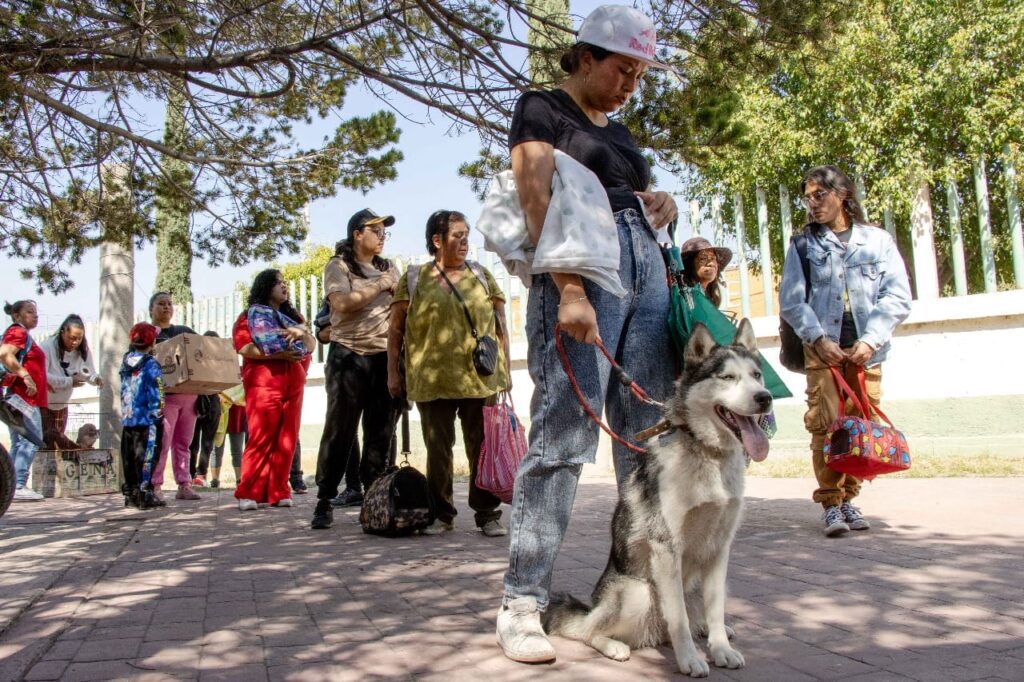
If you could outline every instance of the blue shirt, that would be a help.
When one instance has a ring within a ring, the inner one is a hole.
[[[805,343],[810,344],[823,336],[839,342],[844,306],[843,293],[847,292],[858,335],[858,340],[876,349],[866,366],[877,365],[886,359],[893,330],[910,314],[911,294],[905,265],[890,234],[880,228],[855,224],[848,244],[844,245],[828,227],[813,225],[806,227],[808,261],[810,266],[810,295],[807,296],[804,274],[795,246],[791,243],[786,256],[780,287],[780,313]]]

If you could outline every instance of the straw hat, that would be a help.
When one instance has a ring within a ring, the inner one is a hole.
[[[713,250],[717,256],[719,272],[723,271],[731,260],[732,256],[732,251],[725,247],[714,247],[707,239],[698,236],[687,240],[680,248],[680,253],[681,257],[684,261],[702,251],[707,250]]]

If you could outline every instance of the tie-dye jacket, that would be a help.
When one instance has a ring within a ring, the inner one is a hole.
[[[164,396],[163,373],[157,360],[151,354],[133,350],[125,354],[120,371],[122,414],[122,425],[126,427],[137,426],[151,426],[161,419],[164,406]]]
[[[247,323],[253,342],[264,355],[268,356],[284,350],[295,350],[309,355],[309,351],[302,341],[289,342],[284,333],[287,327],[297,326],[299,323],[277,310],[269,306],[258,304],[254,304],[249,307],[247,315]]]

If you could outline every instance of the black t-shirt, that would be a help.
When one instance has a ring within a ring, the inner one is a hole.
[[[607,191],[613,212],[628,208],[639,208],[638,200],[632,192],[646,190],[650,183],[650,167],[627,128],[619,122],[610,121],[606,127],[595,126],[570,96],[564,90],[526,92],[518,101],[512,119],[509,136],[509,149],[525,141],[542,141],[567,154],[594,172]]]
[[[186,333],[195,334],[195,331],[190,327],[183,325],[172,325],[167,328],[162,328],[156,338],[156,344],[170,339],[176,336]]]

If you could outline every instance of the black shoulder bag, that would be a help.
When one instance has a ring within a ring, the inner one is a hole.
[[[780,315],[780,325],[779,329],[780,341],[780,363],[788,370],[799,373],[806,373],[803,341],[796,333],[792,326]],[[807,254],[807,233],[793,236],[791,240],[796,249],[797,254],[800,260],[805,282],[805,302],[809,300],[810,290],[810,266]]]
[[[493,375],[497,369],[498,355],[498,344],[496,339],[487,335],[479,335],[467,306],[456,288],[447,277],[441,268],[435,260],[434,265],[462,306],[473,337],[477,341],[472,356],[474,365],[478,374],[485,377]]]

